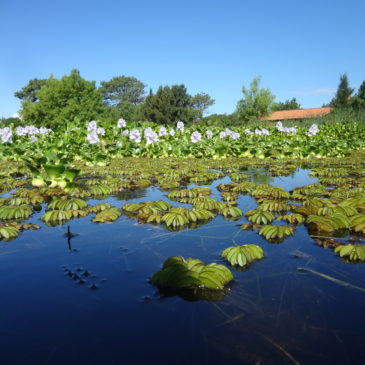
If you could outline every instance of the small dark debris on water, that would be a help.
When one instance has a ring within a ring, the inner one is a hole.
[[[85,280],[81,279],[78,281],[78,284],[84,284],[87,282]]]
[[[93,284],[89,286],[89,289],[94,290],[98,289],[98,286],[95,284]]]
[[[99,281],[102,283],[106,282],[108,280],[105,278],[103,278]]]
[[[125,252],[126,251],[130,250],[129,249],[125,247],[122,246],[118,248],[120,249],[120,250]]]
[[[143,302],[146,302],[152,299],[151,298],[150,296],[143,296],[142,299]]]
[[[85,277],[86,277],[90,276],[90,272],[86,270],[85,270],[82,275]]]

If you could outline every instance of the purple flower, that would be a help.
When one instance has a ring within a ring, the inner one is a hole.
[[[95,130],[91,131],[87,136],[87,140],[89,143],[90,144],[96,144],[100,142],[100,140],[98,136],[98,135]]]
[[[194,131],[191,136],[190,139],[192,143],[196,143],[200,141],[201,141],[202,137],[200,132],[196,131]]]
[[[159,132],[160,133],[158,133],[160,137],[166,136],[167,135],[167,131],[165,127],[163,125],[161,128],[160,126]]]
[[[207,130],[206,133],[207,138],[210,139],[212,138],[213,134],[214,133],[210,130]]]
[[[12,132],[10,128],[8,127],[4,127],[6,128],[0,129],[0,134],[1,142],[4,143],[11,143],[12,141]]]
[[[89,131],[93,131],[97,129],[97,124],[95,120],[93,120],[89,122],[87,129]]]
[[[177,124],[176,128],[181,131],[184,131],[184,123],[182,121],[178,121]]]
[[[140,132],[136,129],[132,129],[129,135],[129,139],[132,141],[137,142],[135,143],[140,143],[141,141],[141,136]]]
[[[126,121],[122,118],[120,118],[117,123],[117,127],[120,128],[125,128],[126,126]]]
[[[128,136],[129,135],[129,131],[127,128],[126,130],[122,131],[121,135],[124,136]]]
[[[174,136],[175,134],[175,130],[173,129],[172,128],[169,132],[170,136]]]

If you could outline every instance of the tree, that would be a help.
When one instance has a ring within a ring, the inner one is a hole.
[[[18,98],[23,101],[24,100],[28,100],[32,102],[34,102],[38,101],[38,97],[37,95],[40,90],[45,84],[47,80],[48,79],[39,79],[35,78],[35,79],[30,80],[27,85],[20,90],[14,93],[14,96]]]
[[[185,85],[174,85],[172,86],[160,86],[156,94],[153,94],[152,89],[150,92],[142,106],[142,116],[148,120],[159,124],[172,125],[179,121],[187,122],[192,121],[196,112],[195,110],[191,108],[191,97],[187,92]]]
[[[33,102],[28,99],[23,100],[21,114],[25,123],[54,128],[63,123],[74,120],[76,117],[83,121],[89,121],[95,118],[106,109],[103,103],[103,95],[96,89],[94,81],[88,81],[82,78],[78,70],[72,70],[69,76],[64,76],[60,79],[50,77],[37,93],[38,102]]]
[[[120,76],[114,77],[108,81],[102,81],[99,90],[104,96],[104,100],[108,105],[113,106],[117,106],[123,103],[130,103],[135,105],[139,104],[143,102],[145,97],[145,89],[146,85],[134,77]]]
[[[297,102],[296,98],[292,98],[291,100],[287,100],[284,102],[274,102],[272,105],[272,110],[274,111],[289,110],[300,109],[301,105]]]
[[[267,116],[270,112],[270,108],[275,97],[269,89],[259,88],[260,77],[255,77],[251,83],[249,89],[243,86],[242,91],[244,95],[243,99],[237,102],[236,112],[239,118],[245,122],[252,120],[257,120],[262,117]]]
[[[190,105],[191,103],[191,108],[195,109],[197,111],[196,116],[197,119],[201,119],[203,117],[206,110],[215,103],[215,100],[211,98],[208,94],[204,93],[199,93],[197,94],[191,98]]]
[[[352,108],[356,110],[361,110],[365,109],[365,81],[363,81],[358,90],[357,94],[352,98],[351,103]]]
[[[355,89],[351,88],[350,88],[348,80],[347,74],[342,74],[340,77],[340,82],[337,89],[335,97],[331,100],[330,105],[335,108],[345,108],[350,106],[351,102],[351,96]]]

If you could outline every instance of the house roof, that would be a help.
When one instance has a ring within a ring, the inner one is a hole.
[[[277,111],[271,114],[271,115],[262,119],[266,120],[273,121],[279,120],[296,119],[300,119],[317,117],[325,115],[331,112],[333,108],[329,107],[324,107],[322,108],[299,109],[279,111]]]

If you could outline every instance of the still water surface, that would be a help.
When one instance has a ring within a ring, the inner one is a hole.
[[[246,222],[245,217],[233,223],[218,216],[211,222],[196,229],[170,232],[159,226],[139,225],[124,215],[113,224],[92,224],[90,216],[69,222],[72,232],[79,234],[68,241],[64,235],[68,226],[46,227],[40,221],[41,212],[28,221],[42,225],[39,231],[24,231],[16,241],[0,243],[0,365],[146,364],[313,364],[365,364],[365,322],[364,315],[365,295],[362,291],[342,286],[311,273],[298,271],[297,267],[306,267],[365,289],[365,265],[352,265],[342,262],[332,251],[316,245],[304,226],[298,227],[294,236],[287,238],[282,244],[270,244],[255,232],[240,230],[240,225]],[[265,259],[255,263],[247,270],[239,271],[232,269],[236,279],[229,292],[219,302],[188,301],[178,297],[165,297],[147,279],[159,269],[166,257],[179,255],[198,258],[207,263],[214,261],[221,263],[220,252],[235,243],[239,244],[256,243],[265,250]],[[162,199],[168,201],[167,194],[152,186],[146,190],[110,197],[106,201],[119,208],[127,202]],[[294,176],[270,178],[261,172],[258,180],[288,190],[314,182],[305,170],[299,170]],[[248,196],[240,196],[237,204],[244,212],[257,206],[255,200]],[[230,181],[225,178],[210,184],[215,199],[222,200],[215,186]],[[89,199],[89,204],[100,203]]]

